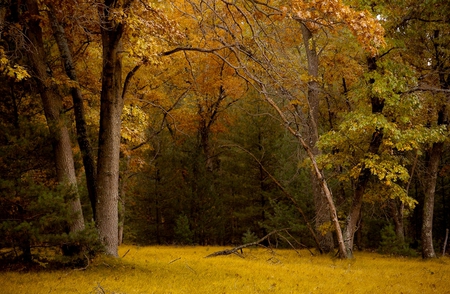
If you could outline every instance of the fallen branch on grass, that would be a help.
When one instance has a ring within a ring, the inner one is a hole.
[[[214,257],[218,256],[234,254],[238,254],[238,256],[243,257],[237,253],[239,252],[237,251],[242,251],[243,248],[254,246],[264,246],[259,243],[261,243],[270,237],[271,235],[279,233],[281,231],[285,231],[288,229],[282,229],[280,230],[275,230],[267,234],[267,235],[260,239],[254,242],[244,244],[236,247],[232,249],[228,249],[220,251],[215,252],[205,257],[206,258]]]

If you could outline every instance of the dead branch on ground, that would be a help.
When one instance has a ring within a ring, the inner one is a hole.
[[[254,242],[248,243],[229,249],[218,251],[208,255],[204,258],[207,258],[225,255],[236,254],[241,257],[243,256],[237,251],[242,251],[243,248],[245,248],[253,246],[261,246],[265,248],[267,248],[261,244],[261,243],[267,239],[272,235],[277,234],[283,238],[286,239],[285,237],[279,234],[279,233],[283,231],[287,232],[288,228],[287,228],[279,230],[275,230],[269,233],[265,236],[258,240]],[[293,247],[290,243],[289,241],[288,243]]]

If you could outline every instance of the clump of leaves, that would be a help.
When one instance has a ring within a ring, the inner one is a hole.
[[[382,229],[381,234],[381,239],[380,246],[378,251],[383,254],[389,254],[398,256],[402,256],[417,257],[417,252],[410,248],[406,242],[398,238],[391,223]]]

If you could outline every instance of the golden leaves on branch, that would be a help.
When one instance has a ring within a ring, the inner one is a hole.
[[[368,11],[356,11],[344,4],[339,0],[332,0],[324,1],[318,0],[302,1],[294,0],[292,3],[293,18],[300,20],[303,23],[313,32],[318,30],[323,27],[330,28],[334,30],[341,30],[343,24],[352,32],[364,49],[372,55],[376,54],[379,48],[385,45],[384,36],[384,30],[380,23]]]
[[[120,20],[126,22],[126,29],[127,41],[125,49],[131,57],[135,57],[143,59],[150,63],[158,63],[158,53],[164,50],[161,49],[172,44],[177,44],[186,37],[179,29],[178,24],[167,16],[162,9],[155,8],[149,4],[142,1],[135,1],[131,7],[126,10],[126,17]]]
[[[30,76],[24,67],[21,66],[16,64],[11,64],[11,62],[6,55],[4,51],[3,47],[0,47],[0,72],[10,78],[15,80],[16,81],[20,81],[24,79],[29,78]]]

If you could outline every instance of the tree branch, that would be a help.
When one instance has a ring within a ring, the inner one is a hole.
[[[195,47],[178,47],[171,50],[159,53],[159,56],[166,56],[182,51],[193,51],[205,53],[211,53],[225,49],[233,47],[235,47],[231,45],[227,45],[229,46],[224,46],[217,48],[211,48],[211,49]]]
[[[287,228],[284,229],[272,231],[262,238],[254,242],[244,244],[236,247],[232,249],[228,249],[220,251],[215,252],[205,257],[206,258],[214,257],[218,256],[234,254],[243,249],[244,248],[254,246],[261,246],[260,243],[267,239],[272,235],[278,233],[278,232],[287,230]]]

